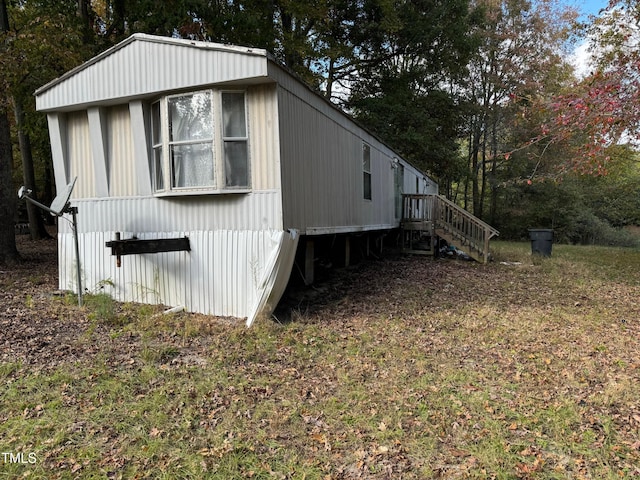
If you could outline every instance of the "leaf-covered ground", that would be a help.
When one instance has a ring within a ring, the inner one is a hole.
[[[162,315],[160,307],[118,304],[101,295],[89,296],[85,308],[76,307],[74,296],[52,295],[57,287],[55,242],[31,242],[21,237],[19,247],[27,261],[23,266],[0,273],[0,381],[0,450],[0,476],[35,478],[301,478],[311,479],[400,478],[636,478],[640,470],[640,251],[588,247],[555,246],[552,259],[531,258],[527,245],[495,243],[495,262],[485,266],[470,262],[392,256],[333,273],[328,281],[285,300],[290,312],[278,311],[279,321],[263,320],[247,331],[241,322],[190,314]]]

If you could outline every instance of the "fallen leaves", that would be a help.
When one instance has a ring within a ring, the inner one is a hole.
[[[546,478],[556,476],[579,478],[640,473],[639,342],[638,282],[603,282],[563,260],[551,260],[544,265],[480,265],[406,257],[395,257],[339,271],[294,321],[283,325],[264,322],[249,330],[198,318],[203,327],[189,336],[181,334],[179,323],[162,331],[153,325],[111,325],[87,319],[88,311],[42,293],[55,289],[55,262],[41,258],[16,274],[0,291],[4,375],[10,383],[34,375],[51,385],[39,392],[25,392],[26,402],[0,414],[3,422],[14,416],[36,429],[62,411],[59,430],[42,433],[43,465],[77,476],[97,474],[79,453],[86,443],[101,457],[93,465],[114,478],[136,470],[141,476],[171,476],[179,471],[222,476],[231,472],[249,478],[463,478],[467,477]],[[50,375],[75,371],[79,367],[90,373],[52,381]],[[35,264],[44,277],[26,282]],[[110,394],[107,388],[131,387],[126,394]],[[113,416],[121,418],[119,430],[111,424]],[[198,459],[188,468],[190,454]],[[17,278],[28,288],[21,292]]]

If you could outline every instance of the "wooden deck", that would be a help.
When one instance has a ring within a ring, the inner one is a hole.
[[[415,194],[404,194],[403,199],[403,206],[401,227],[402,233],[402,245],[403,251],[411,253],[435,253],[436,239],[441,238],[464,252],[477,261],[485,263],[490,259],[489,245],[490,239],[499,234],[497,230],[449,200],[439,195]]]

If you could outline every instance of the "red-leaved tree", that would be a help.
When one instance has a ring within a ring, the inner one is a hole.
[[[546,138],[554,142],[573,143],[576,147],[570,159],[560,165],[561,169],[599,175],[606,174],[608,161],[607,148],[617,143],[625,143],[637,145],[640,138],[640,2],[636,0],[611,1],[606,11],[590,27],[591,51],[593,62],[593,71],[551,102],[549,110],[549,122],[544,124],[539,139]]]

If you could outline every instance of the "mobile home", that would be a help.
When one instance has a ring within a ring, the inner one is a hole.
[[[82,283],[87,291],[105,291],[118,300],[182,306],[189,311],[246,318],[248,324],[275,308],[291,274],[297,247],[310,249],[315,237],[328,235],[382,232],[400,227],[403,193],[437,194],[437,184],[282,67],[265,50],[136,34],[36,91],[36,108],[47,114],[57,190],[77,178],[70,203],[77,207]],[[59,222],[59,287],[72,290],[76,283],[72,231],[67,222]]]

